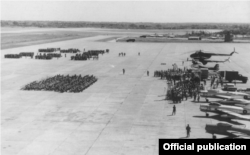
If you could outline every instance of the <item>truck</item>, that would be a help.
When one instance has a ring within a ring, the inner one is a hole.
[[[248,79],[248,77],[246,77],[238,73],[238,71],[220,71],[220,76],[230,83],[234,80],[238,80],[243,82],[241,83],[247,83]]]

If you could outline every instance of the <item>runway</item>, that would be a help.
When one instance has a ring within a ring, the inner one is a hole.
[[[169,68],[175,63],[180,67],[189,66],[190,62],[181,63],[194,51],[201,49],[221,53],[231,53],[235,47],[237,53],[230,58],[231,62],[220,64],[220,70],[234,70],[245,76],[250,77],[250,45],[243,43],[238,44],[234,43],[201,43],[197,44],[193,43],[130,43],[100,42],[96,41],[111,36],[97,36],[87,38],[43,44],[10,49],[1,51],[1,102],[2,142],[2,154],[7,155],[104,155],[158,155],[158,138],[179,139],[187,137],[185,127],[188,123],[191,128],[191,138],[212,138],[211,134],[206,133],[205,128],[206,123],[216,123],[221,120],[210,118],[206,118],[204,113],[199,110],[200,103],[195,103],[190,99],[176,105],[177,111],[175,116],[171,116],[173,105],[172,101],[165,100],[166,81],[152,76],[155,70],[165,70]],[[21,87],[33,81],[42,79],[56,74],[73,75],[95,75],[99,80],[81,93],[61,93],[46,91],[21,91]],[[61,59],[39,60],[27,58],[15,59],[4,59],[4,53],[37,52],[39,48],[59,48],[63,49],[74,48],[89,50],[109,49],[110,53],[99,56],[99,60],[76,61],[70,61],[71,54],[63,55]],[[245,125],[250,129],[250,122],[237,120],[232,120],[231,124]],[[237,88],[250,88],[250,81],[245,84],[237,84]],[[127,53],[123,58],[117,55],[122,52]],[[223,60],[228,57],[215,57],[216,60]],[[126,74],[121,73],[124,67]],[[213,62],[207,66],[214,66]],[[150,74],[146,75],[147,69]]]

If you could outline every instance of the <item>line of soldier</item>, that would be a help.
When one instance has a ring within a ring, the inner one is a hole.
[[[34,54],[33,52],[22,52],[18,54],[7,54],[6,53],[5,58],[20,58],[24,56],[27,56],[33,58]]]
[[[5,54],[5,58],[21,58],[21,55],[17,54]]]
[[[61,75],[60,74],[55,76],[54,76],[38,82],[36,81],[33,82],[24,86],[22,89],[23,90],[34,90],[43,91],[41,90],[49,91],[62,92],[60,93],[67,92],[72,92],[76,93],[81,92],[97,81],[97,78],[92,75],[91,76],[87,75],[83,77],[80,75],[69,76],[68,74],[67,76]]]
[[[77,53],[81,51],[79,49],[75,49],[71,48],[71,49],[60,50],[60,53]]]
[[[49,60],[53,58],[53,57],[58,58],[59,58],[63,56],[59,53],[42,53],[44,54],[40,53],[39,56],[37,52],[37,56],[36,54],[35,59],[42,59]]]
[[[54,52],[58,50],[60,50],[60,48],[49,48],[45,49],[40,49],[37,51],[42,52]]]
[[[83,52],[81,55],[80,53],[75,55],[76,56],[71,56],[71,60],[86,60],[92,58],[93,58],[94,61],[95,59],[98,60],[99,58],[99,54],[102,54],[102,56],[105,52],[105,50],[90,50],[86,52]],[[108,53],[109,50],[107,48],[106,52]]]

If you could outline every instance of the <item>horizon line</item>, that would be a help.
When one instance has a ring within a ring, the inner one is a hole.
[[[27,21],[32,22],[84,22],[101,23],[149,23],[160,24],[158,23],[163,24],[250,24],[250,23],[244,22],[240,23],[242,22],[127,22],[123,21],[125,22],[119,21],[121,22],[109,21],[74,21],[66,20],[68,21],[58,20],[1,20],[1,22],[4,21],[12,21],[27,22]]]

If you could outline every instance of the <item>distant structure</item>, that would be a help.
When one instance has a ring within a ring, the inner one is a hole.
[[[201,37],[197,36],[192,36],[188,37],[188,40],[201,40]]]
[[[230,31],[226,31],[224,41],[227,42],[232,42],[233,40],[233,36]]]
[[[126,42],[135,42],[135,39],[127,39]]]

